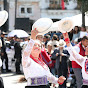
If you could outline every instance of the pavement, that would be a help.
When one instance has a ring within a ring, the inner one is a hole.
[[[19,83],[18,80],[22,77],[24,76],[22,75],[17,75],[13,73],[3,73],[5,74],[1,74],[1,76],[3,79],[4,83],[4,87],[7,88],[26,88],[24,87],[28,84],[25,82]]]
[[[25,77],[24,76],[23,74],[16,75],[18,74],[10,73],[3,73],[4,74],[1,74],[2,79],[3,78],[4,83],[4,87],[7,88],[25,88],[25,87],[27,84],[27,82],[22,82],[20,83],[18,82],[21,77]],[[50,88],[58,88],[58,85],[56,85],[56,87],[51,86]],[[68,84],[67,84],[68,86],[70,85]],[[66,87],[69,88],[71,87]]]

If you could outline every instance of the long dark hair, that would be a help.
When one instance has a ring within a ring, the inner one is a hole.
[[[78,26],[74,26],[78,28],[77,32],[75,31],[75,27],[73,31],[74,34],[79,33],[80,30]]]

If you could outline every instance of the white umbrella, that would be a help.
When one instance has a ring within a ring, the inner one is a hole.
[[[49,29],[49,31],[60,31],[58,29],[58,25],[60,22],[61,21],[56,21],[56,23],[55,21]]]
[[[82,26],[82,14],[77,14],[79,15],[72,16],[71,18],[73,21],[75,26]],[[86,14],[85,17],[85,26],[88,26],[88,16]]]
[[[9,34],[8,32],[8,37],[14,37],[14,35],[18,35],[16,36],[20,38],[24,37],[28,37],[29,36],[28,33],[23,30],[12,30]]]
[[[49,30],[52,31],[59,31],[63,33],[71,31],[74,26],[74,24],[71,18],[69,17],[65,17],[67,18],[64,18],[59,21],[53,23]]]
[[[71,17],[69,17],[73,22],[73,26],[82,26],[82,14],[79,14]],[[59,31],[60,30],[59,27],[60,27],[59,24],[61,23],[62,19],[59,21],[54,22],[50,28],[48,29],[51,31]],[[85,17],[85,26],[88,26],[88,16],[86,14]],[[64,17],[64,19],[65,19],[65,18]]]

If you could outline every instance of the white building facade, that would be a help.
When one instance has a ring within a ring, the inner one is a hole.
[[[31,22],[33,23],[38,19],[42,17],[47,17],[57,21],[58,20],[59,20],[66,17],[70,17],[81,13],[80,10],[76,10],[75,8],[77,7],[77,1],[75,0],[68,0],[68,2],[63,4],[65,4],[65,10],[62,10],[61,7],[61,0],[7,0],[9,4],[9,31],[16,29],[15,28],[15,18],[28,18],[33,21]],[[3,0],[1,0],[0,3],[0,9],[3,10]]]

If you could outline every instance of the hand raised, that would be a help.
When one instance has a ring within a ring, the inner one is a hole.
[[[38,30],[36,28],[33,30],[31,30],[31,39],[35,40],[36,38],[37,33],[38,35]]]
[[[66,33],[63,33],[64,39],[67,38],[69,38],[67,31]]]

